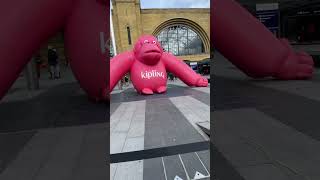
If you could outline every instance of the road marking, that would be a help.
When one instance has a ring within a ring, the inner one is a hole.
[[[198,154],[199,153],[195,152],[196,155],[204,168],[209,176],[210,176],[210,172],[208,170],[205,166]]]
[[[181,163],[185,172],[187,179],[190,180],[190,178],[188,174],[185,166],[182,159],[180,154],[178,155]]]
[[[196,180],[202,179],[208,177],[204,175],[197,171],[196,172],[193,179]]]
[[[167,180],[167,177],[166,170],[164,162],[163,157],[161,157],[163,167],[165,178],[165,180]]]
[[[184,180],[178,176],[175,176],[174,180]]]

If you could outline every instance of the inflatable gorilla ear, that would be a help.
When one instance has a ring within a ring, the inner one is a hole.
[[[136,42],[134,45],[133,51],[135,56],[136,56],[140,49],[141,49],[143,40],[142,40],[141,36]]]

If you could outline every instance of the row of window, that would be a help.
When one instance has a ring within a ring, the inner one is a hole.
[[[204,45],[199,35],[194,31],[190,28],[184,25],[175,25],[166,28],[162,30],[156,38],[157,38],[164,50],[165,51],[170,52],[175,55],[186,55],[199,54],[204,53]],[[128,44],[131,45],[132,44],[131,37],[130,27],[127,27],[128,40]]]

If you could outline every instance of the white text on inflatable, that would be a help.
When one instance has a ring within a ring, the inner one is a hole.
[[[156,77],[160,77],[165,78],[164,75],[164,74],[165,73],[161,72],[155,70],[151,70],[153,71],[149,71],[141,72],[141,78],[144,79],[148,79]]]

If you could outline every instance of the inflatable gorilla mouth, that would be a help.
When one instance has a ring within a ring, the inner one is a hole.
[[[160,51],[156,49],[150,49],[152,50],[148,50],[144,53],[160,53]]]

